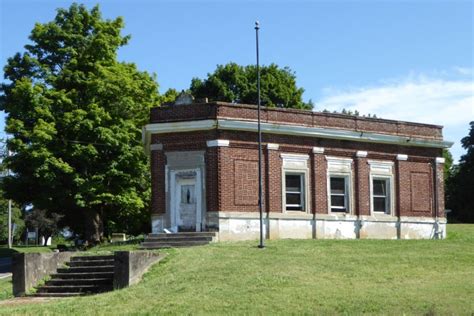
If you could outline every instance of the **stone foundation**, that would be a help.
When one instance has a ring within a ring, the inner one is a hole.
[[[368,216],[340,215],[286,214],[279,213],[275,214],[264,215],[264,225],[265,239],[282,239],[286,238],[299,239],[377,239],[435,239],[436,230],[438,226],[438,236],[443,240],[446,236],[446,221],[443,217],[437,224],[434,218],[416,217],[403,217],[399,218],[386,216],[381,218]],[[218,226],[219,241],[238,240],[253,240],[259,238],[259,216],[255,213],[231,212],[227,213],[221,212],[210,216]]]

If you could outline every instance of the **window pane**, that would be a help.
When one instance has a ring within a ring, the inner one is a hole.
[[[298,192],[298,194],[286,193],[286,203],[287,205],[290,204],[302,205],[301,200],[301,196]]]
[[[303,175],[298,175],[288,174],[285,176],[286,190],[288,192],[301,192],[301,176]]]
[[[387,191],[386,188],[387,181],[386,180],[374,179],[373,182],[373,194],[376,195],[380,195],[385,196]]]
[[[386,212],[386,198],[382,197],[374,197],[374,211],[377,212]]]
[[[331,177],[330,181],[331,193],[332,194],[345,194],[345,178],[339,177]]]
[[[181,203],[184,204],[194,204],[195,202],[195,186],[193,185],[182,185],[181,188]]]
[[[304,211],[302,206],[287,206],[286,209],[288,211]]]
[[[346,208],[331,208],[331,212],[345,212],[347,211]]]
[[[331,206],[333,207],[337,206],[338,207],[345,207],[345,196],[338,196],[332,195],[331,198]]]

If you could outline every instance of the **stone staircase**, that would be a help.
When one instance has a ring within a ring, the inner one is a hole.
[[[69,268],[58,268],[56,273],[51,275],[51,279],[45,282],[43,286],[38,287],[36,293],[32,296],[43,297],[66,297],[93,294],[109,291],[113,290],[114,266],[114,255],[108,256],[82,256],[72,257],[68,264]]]
[[[155,233],[149,234],[141,245],[141,248],[146,249],[171,248],[178,247],[188,247],[192,246],[205,245],[211,242],[216,240],[216,232],[180,232],[178,233],[173,233],[169,234],[165,233]]]

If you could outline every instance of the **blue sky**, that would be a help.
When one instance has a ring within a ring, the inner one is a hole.
[[[130,44],[119,51],[119,59],[135,62],[140,69],[156,73],[161,93],[171,87],[181,90],[188,88],[192,77],[204,77],[218,65],[232,61],[242,64],[255,63],[254,21],[258,19],[261,24],[261,62],[288,66],[296,72],[298,85],[305,88],[304,100],[313,99],[317,110],[357,109],[362,113],[376,113],[378,117],[423,122],[445,125],[444,138],[456,142],[451,151],[456,159],[464,153],[458,141],[468,134],[468,122],[474,119],[474,51],[473,46],[474,10],[472,1],[290,1],[130,1],[111,0],[107,1],[82,1],[90,7],[99,2],[104,18],[123,16],[127,25],[123,33],[133,35]],[[72,1],[32,0],[0,0],[0,64],[3,68],[8,57],[23,49],[34,23],[52,21],[57,7],[68,7]],[[3,131],[3,115],[0,126]]]

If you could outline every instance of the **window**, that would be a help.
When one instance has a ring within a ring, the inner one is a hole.
[[[304,174],[285,173],[285,189],[286,211],[305,211],[304,202],[304,187],[305,189],[304,180]]]
[[[348,198],[347,181],[347,177],[337,176],[330,176],[330,200],[331,212],[348,212],[347,204]]]
[[[369,160],[368,163],[370,166],[370,191],[371,213],[374,215],[392,215],[394,207],[393,178],[393,162],[389,161],[381,161]]]
[[[373,211],[381,213],[390,214],[390,178],[373,178],[372,186],[373,190]]]
[[[327,175],[327,189],[328,213],[351,213],[351,195],[352,163],[352,159],[343,157],[337,157],[325,156],[328,164]]]

